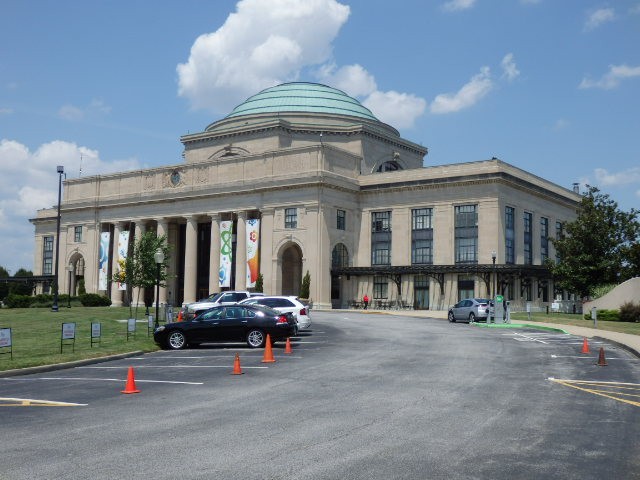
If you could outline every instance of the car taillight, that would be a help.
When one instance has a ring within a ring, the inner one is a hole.
[[[299,313],[299,315],[307,315],[306,308],[302,308]]]
[[[285,315],[282,315],[278,317],[276,324],[286,324],[288,323],[287,319]]]

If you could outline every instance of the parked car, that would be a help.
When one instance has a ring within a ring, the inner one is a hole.
[[[231,305],[251,297],[251,293],[247,291],[225,291],[213,294],[208,297],[192,303],[184,305],[178,315],[178,321],[192,320],[198,313],[216,306],[223,305]]]
[[[244,300],[239,304],[255,304],[264,305],[284,313],[292,313],[297,322],[298,330],[306,329],[310,327],[311,324],[310,313],[309,309],[294,296],[265,296],[261,297],[255,297]]]
[[[297,327],[294,317],[260,305],[236,305],[217,306],[202,312],[193,319],[180,322],[170,323],[156,328],[154,332],[154,341],[163,348],[176,350],[205,343],[223,341],[227,342],[244,341],[252,348],[259,348],[265,345],[267,334],[269,334],[272,342],[285,339],[295,334]]]
[[[471,322],[477,321],[481,319],[486,320],[489,313],[489,300],[484,298],[471,298],[462,300],[449,309],[448,316],[448,321],[453,322],[460,320]]]

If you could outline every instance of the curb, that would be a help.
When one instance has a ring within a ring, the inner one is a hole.
[[[486,324],[474,322],[469,325],[471,325],[482,328],[531,328],[540,330],[551,331],[561,333],[568,334],[568,332],[560,328],[556,328],[532,324],[520,324],[516,323],[512,324]]]
[[[75,361],[56,364],[46,365],[1,371],[0,372],[0,378],[40,373],[71,368],[126,358],[140,355],[146,353],[142,351],[135,351],[126,353]]]
[[[593,338],[613,344],[620,348],[625,350],[637,357],[640,358],[640,351],[637,350],[630,346],[616,341],[606,337],[594,336]]]

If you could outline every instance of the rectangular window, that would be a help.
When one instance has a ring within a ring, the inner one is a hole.
[[[561,240],[563,237],[563,226],[562,222],[558,221],[556,221],[556,234],[555,236],[556,240]],[[560,263],[560,257],[556,247],[556,263]]]
[[[506,206],[505,211],[505,263],[510,264],[515,264],[515,208]]]
[[[530,265],[533,263],[532,240],[532,214],[525,211],[523,218],[524,244],[524,264]]]
[[[388,295],[388,281],[386,277],[380,276],[374,276],[373,295],[373,299],[386,299]]]
[[[43,238],[43,266],[42,270],[44,275],[51,275],[53,272],[53,256],[54,236],[48,236]]]
[[[345,230],[346,228],[346,212],[343,210],[337,210],[337,229],[340,230]]]
[[[458,278],[458,301],[474,297],[474,292],[475,282],[473,276],[459,275]]]
[[[549,244],[548,233],[549,222],[547,218],[541,217],[541,231],[540,235],[541,247],[541,259],[542,265],[548,259],[549,253]]]
[[[74,241],[75,243],[79,243],[82,242],[82,226],[75,226],[74,229]]]
[[[432,208],[427,208],[423,209],[412,209],[412,264],[433,264],[433,253],[432,249],[433,241],[432,216]]]
[[[297,208],[286,208],[285,211],[285,228],[293,229],[297,228]]]
[[[391,211],[383,212],[372,212],[371,261],[372,265],[390,265],[391,261],[390,255],[391,249]]]
[[[455,263],[477,263],[478,220],[477,213],[477,205],[464,205],[455,207]]]

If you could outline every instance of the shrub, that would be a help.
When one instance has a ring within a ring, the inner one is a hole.
[[[597,312],[597,320],[606,321],[620,321],[620,313],[618,310],[598,309]],[[584,318],[591,321],[591,312],[584,313]]]
[[[31,304],[33,297],[26,295],[8,294],[6,301],[6,305],[10,308],[28,308]]]
[[[86,290],[84,278],[83,278],[79,280],[78,285],[78,294],[81,295],[86,294]]]
[[[111,301],[108,297],[97,294],[87,293],[78,297],[83,306],[111,306]]]
[[[632,302],[626,302],[621,306],[620,311],[620,321],[625,322],[640,322],[640,303],[636,304]]]

